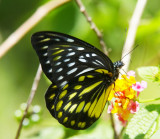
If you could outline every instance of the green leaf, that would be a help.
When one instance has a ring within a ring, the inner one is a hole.
[[[159,71],[159,68],[155,66],[149,66],[147,67],[142,67],[137,69],[139,76],[145,80],[151,81],[155,81],[155,77],[157,73],[158,75]]]
[[[146,138],[150,138],[160,127],[160,104],[150,104],[152,105],[142,106],[138,113],[133,116],[130,120],[130,121],[127,126],[125,131],[124,138],[129,137],[131,139]]]
[[[153,111],[157,111],[159,115],[158,116],[156,119],[156,120],[151,127],[147,133],[145,137],[147,138],[148,136],[148,138],[155,133],[156,133],[156,131],[160,129],[160,104],[150,104],[152,105],[147,105],[146,108],[149,112]]]

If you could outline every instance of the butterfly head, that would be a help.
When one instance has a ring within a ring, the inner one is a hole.
[[[119,75],[119,71],[124,65],[125,64],[121,61],[117,61],[113,63],[114,69],[115,76],[114,74],[114,80],[116,80],[117,79]]]

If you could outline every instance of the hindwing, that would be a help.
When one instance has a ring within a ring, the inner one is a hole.
[[[50,88],[47,92],[45,97],[46,101],[47,107],[52,115],[62,124],[67,127],[74,129],[85,129],[89,127],[99,118],[102,113],[108,98],[109,93],[111,89],[110,82],[108,82],[109,80],[109,76],[105,77],[103,74],[96,71],[91,71],[93,72],[88,72],[74,78],[70,80],[68,84],[67,84],[61,89],[59,89],[57,98],[56,96],[55,96],[56,92],[56,90],[50,91]],[[56,99],[51,100],[52,96],[56,97]],[[105,79],[108,78],[108,80]]]

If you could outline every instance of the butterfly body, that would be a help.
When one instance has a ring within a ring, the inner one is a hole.
[[[67,127],[74,129],[85,129],[89,127],[99,118],[102,113],[108,98],[109,93],[113,86],[111,86],[118,77],[119,70],[123,65],[122,61],[118,61],[114,63],[103,53],[93,46],[85,42],[71,36],[65,34],[54,32],[45,31],[33,34],[31,41],[33,46],[36,51],[38,56],[44,72],[49,79],[52,83],[48,89],[45,96],[46,105],[52,116],[58,120],[62,124]]]

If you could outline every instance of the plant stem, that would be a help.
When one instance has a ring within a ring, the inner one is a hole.
[[[114,139],[118,139],[118,135],[115,127],[114,117],[112,113],[110,113],[110,115],[112,127],[114,131]]]
[[[137,102],[142,103],[146,103],[155,101],[160,100],[160,96],[159,98],[146,100],[140,100]]]
[[[45,4],[38,8],[32,16],[27,20],[14,32],[0,45],[0,58],[6,54],[22,37],[28,32],[37,24],[50,12],[54,9],[72,0],[52,0],[50,1],[49,1]]]
[[[42,70],[40,65],[39,65],[36,75],[34,81],[32,85],[31,91],[27,102],[27,106],[25,110],[22,118],[17,131],[15,139],[18,139],[20,135],[21,130],[23,125],[23,122],[27,113],[28,113],[28,110],[31,104],[36,92],[39,82],[39,81],[41,77]]]
[[[102,46],[102,50],[107,56],[108,54],[107,47],[103,39],[103,35],[102,34],[99,30],[94,22],[93,22],[91,17],[90,17],[85,9],[85,7],[81,1],[82,0],[76,0],[77,5],[79,6],[80,10],[83,14],[90,25],[92,30],[95,32],[100,42],[101,48]]]

